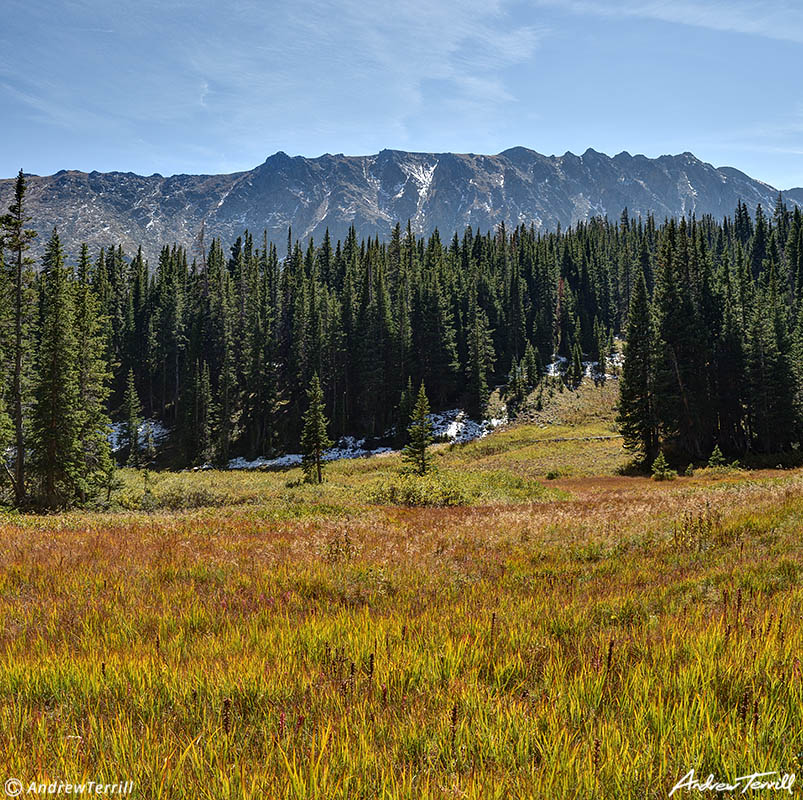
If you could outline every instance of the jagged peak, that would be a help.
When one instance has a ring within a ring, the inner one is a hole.
[[[264,164],[266,164],[278,161],[287,161],[291,160],[287,153],[282,150],[280,150],[275,153],[267,157]]]
[[[583,153],[582,158],[585,159],[600,159],[609,160],[609,157],[605,154],[597,151],[590,147]]]
[[[501,151],[498,155],[505,156],[519,156],[521,155],[534,156],[541,155],[532,149],[519,145]]]

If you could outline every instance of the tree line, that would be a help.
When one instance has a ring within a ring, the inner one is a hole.
[[[109,419],[124,420],[129,458],[141,447],[136,421],[143,415],[172,429],[173,465],[224,464],[234,456],[269,456],[298,447],[314,375],[330,436],[403,437],[422,382],[435,409],[461,405],[476,417],[482,414],[493,386],[502,386],[512,407],[538,385],[548,364],[559,358],[566,383],[578,384],[588,360],[603,365],[617,336],[628,340],[621,384],[620,421],[626,444],[640,457],[651,461],[661,449],[696,459],[719,444],[724,452],[773,451],[796,447],[803,424],[800,296],[803,292],[803,224],[800,209],[789,210],[780,198],[770,218],[759,207],[754,218],[740,202],[734,217],[656,221],[652,218],[592,219],[565,231],[541,232],[529,225],[483,233],[468,228],[445,244],[437,230],[426,238],[396,224],[388,241],[359,239],[353,227],[343,241],[300,242],[289,231],[285,249],[245,231],[227,251],[219,238],[205,243],[202,231],[194,251],[164,245],[154,265],[140,251],[129,261],[118,244],[91,253],[83,245],[74,263],[66,258],[55,230],[38,265],[27,255],[33,238],[24,209],[25,181],[20,172],[14,202],[0,227],[2,273],[0,326],[1,436],[10,453],[5,472],[16,502],[61,505],[82,500],[108,482],[112,463],[106,435]]]
[[[626,343],[620,391],[619,423],[628,448],[650,464],[663,449],[677,460],[698,460],[715,451],[732,455],[790,452],[798,449],[803,435],[803,240],[800,208],[791,214],[780,199],[770,220],[759,206],[754,221],[740,202],[734,219],[722,223],[669,220],[660,230],[648,268],[636,271],[624,332]]]

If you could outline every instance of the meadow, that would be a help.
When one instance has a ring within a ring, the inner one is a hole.
[[[151,473],[123,470],[112,511],[83,511],[44,516],[4,514],[0,520],[0,779],[134,781],[136,798],[663,798],[690,769],[725,780],[753,772],[801,772],[803,756],[803,666],[801,660],[803,469],[702,469],[665,483],[627,474],[628,458],[612,424],[613,391],[585,384],[580,393],[564,393],[508,428],[465,446],[437,445],[438,475],[459,493],[460,506],[415,507],[377,503],[376,487],[399,478],[398,455],[329,464],[322,488],[302,484],[300,471]]]

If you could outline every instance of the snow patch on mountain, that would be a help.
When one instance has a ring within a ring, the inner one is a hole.
[[[433,165],[410,162],[405,162],[400,165],[404,173],[417,184],[419,197],[419,207],[428,195],[435,170],[438,164],[437,160]]]

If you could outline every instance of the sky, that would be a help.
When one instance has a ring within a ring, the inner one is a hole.
[[[803,186],[803,2],[799,0],[432,0],[296,0],[290,3],[249,0],[3,0],[0,30],[0,178],[24,171],[47,175],[62,169],[133,171],[140,174],[215,173],[249,170],[277,151],[312,157],[325,153],[368,154],[384,149],[494,153],[522,145],[546,154],[581,153],[590,148],[613,155],[624,150],[649,156],[689,151],[716,166],[731,165],[780,189]]]

